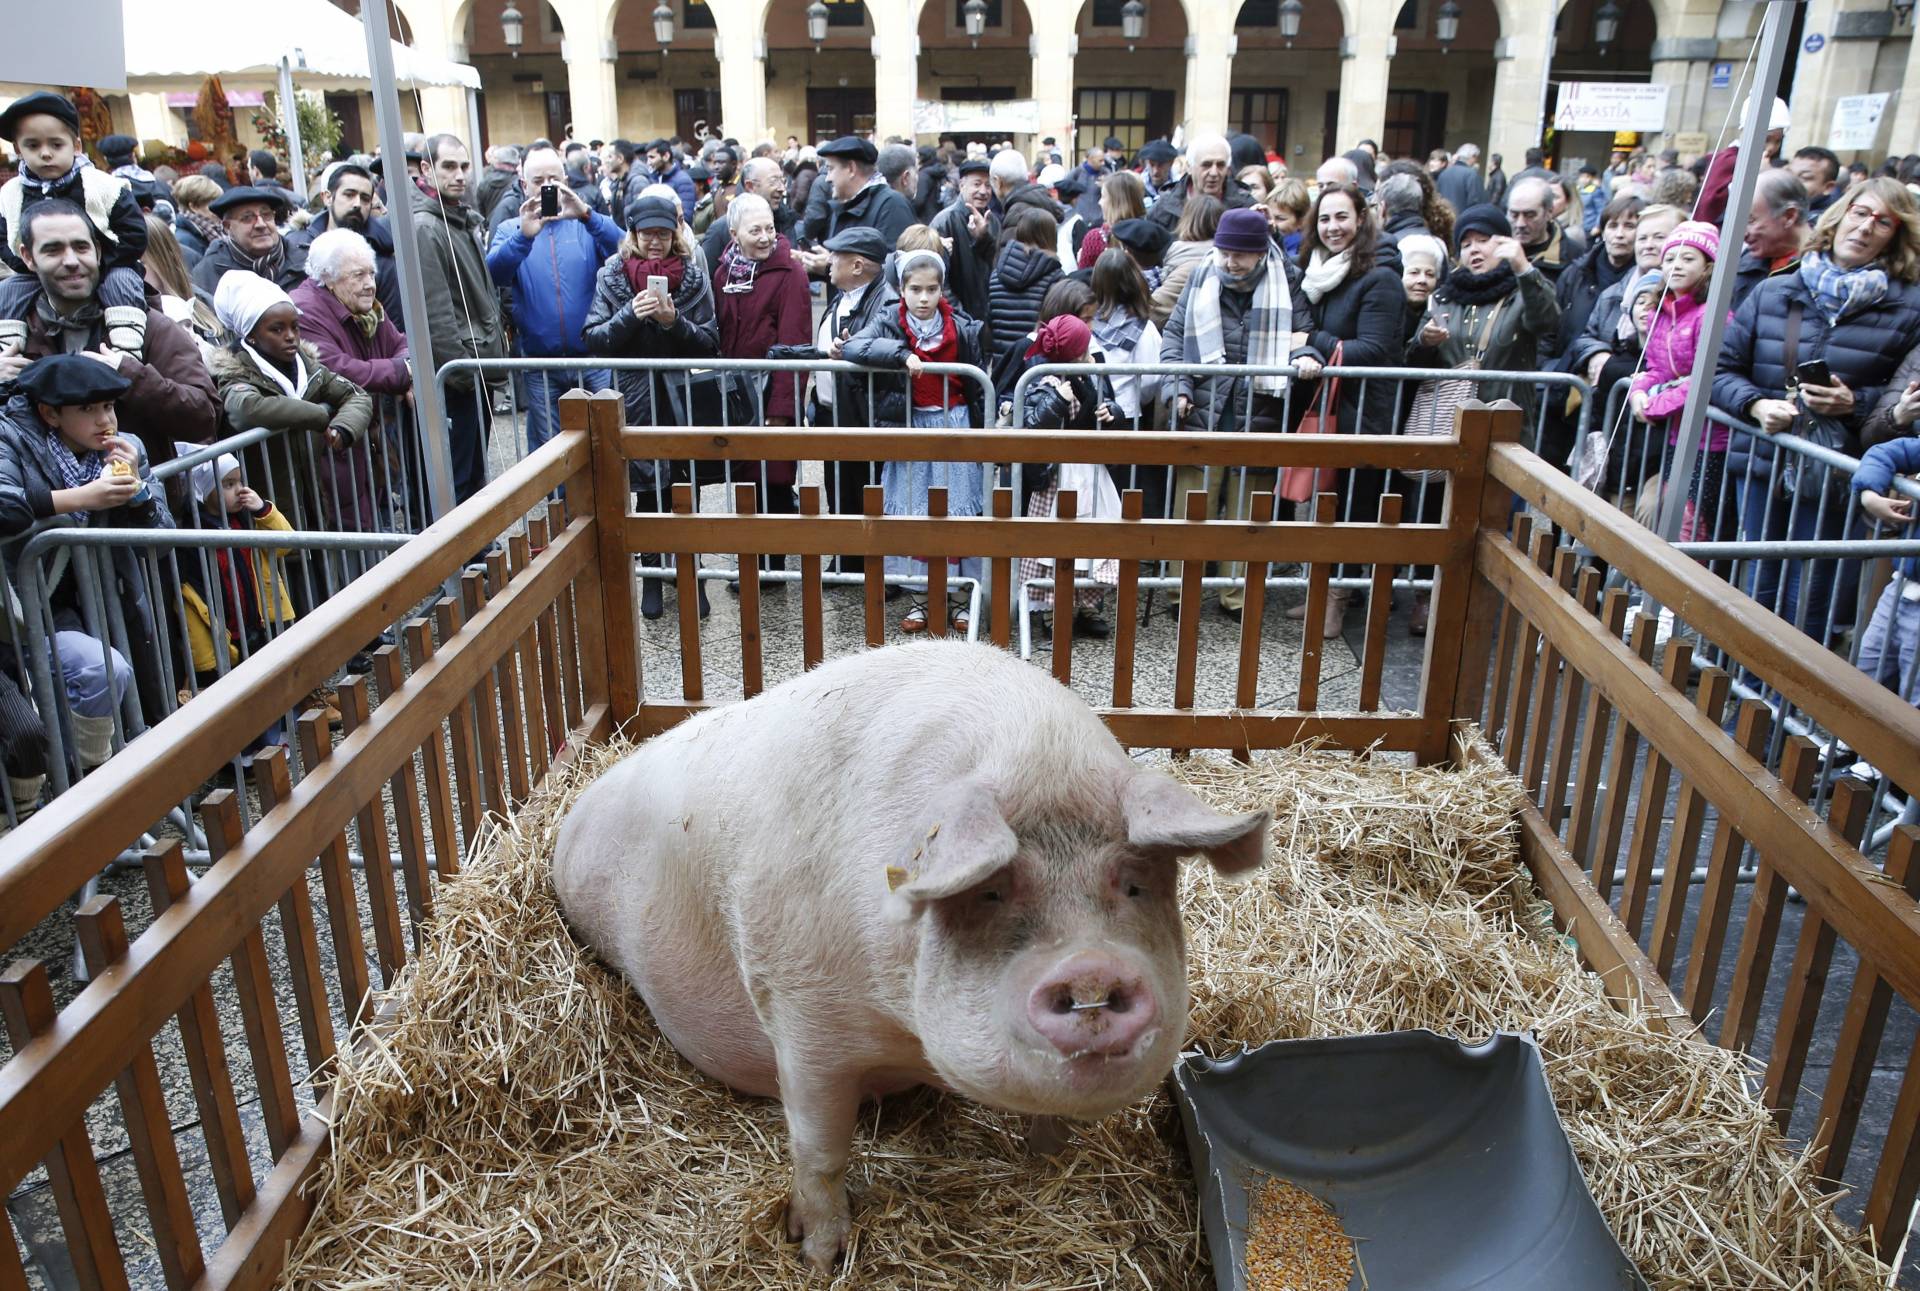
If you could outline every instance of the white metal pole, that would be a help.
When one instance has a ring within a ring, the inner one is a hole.
[[[396,266],[399,273],[413,381],[414,418],[421,445],[431,506],[436,520],[453,510],[454,496],[449,431],[436,384],[433,346],[428,325],[422,262],[411,207],[425,199],[415,188],[407,167],[385,1],[362,2],[361,11],[368,44],[370,78],[385,182],[388,219],[394,242]]]
[[[1655,529],[1668,543],[1679,539],[1688,491],[1697,464],[1710,398],[1737,276],[1739,255],[1731,236],[1725,240],[1710,279],[1704,322],[1675,449],[1662,495]],[[1784,61],[1794,0],[1767,0],[1756,75],[1743,118],[1736,164],[1727,199],[1723,224],[1730,234],[1745,228],[1761,168],[1768,125]],[[1714,501],[1702,495],[1695,511],[1704,515]]]
[[[304,204],[308,195],[306,170],[291,68],[289,58],[282,56],[278,70],[278,97],[283,129],[286,137],[291,171],[291,187],[297,199]]]

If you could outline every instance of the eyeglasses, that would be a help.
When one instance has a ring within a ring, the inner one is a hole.
[[[1894,218],[1876,214],[1873,209],[1860,204],[1853,204],[1846,209],[1846,218],[1856,223],[1867,224],[1883,232],[1891,233],[1898,226]]]
[[[254,208],[235,211],[225,217],[226,221],[245,225],[271,224],[276,222],[272,210]]]

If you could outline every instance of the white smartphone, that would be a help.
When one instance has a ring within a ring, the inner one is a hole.
[[[653,294],[663,303],[669,303],[669,288],[668,279],[663,275],[650,275],[648,279],[648,290]]]

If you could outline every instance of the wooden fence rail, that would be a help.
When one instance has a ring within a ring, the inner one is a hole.
[[[1073,556],[1120,560],[1113,680],[1099,710],[1119,739],[1137,748],[1253,750],[1317,738],[1436,761],[1456,756],[1463,722],[1479,721],[1532,797],[1519,806],[1523,854],[1563,924],[1613,991],[1671,1029],[1693,1030],[1712,1008],[1747,844],[1757,841],[1762,875],[1732,968],[1743,985],[1726,1040],[1750,1039],[1789,883],[1809,901],[1769,1093],[1790,1111],[1824,980],[1842,943],[1860,954],[1818,1144],[1831,1174],[1859,1149],[1858,1109],[1895,1000],[1920,999],[1920,863],[1906,831],[1881,871],[1858,852],[1857,812],[1839,794],[1824,818],[1806,802],[1810,747],[1789,741],[1783,766],[1763,762],[1770,715],[1752,702],[1727,715],[1725,676],[1690,677],[1678,652],[1657,658],[1646,619],[1622,642],[1626,598],[1530,522],[1508,525],[1515,495],[1758,670],[1879,766],[1920,766],[1920,725],[1708,575],[1516,447],[1518,410],[1469,406],[1452,438],[629,429],[617,394],[563,399],[561,434],[0,843],[0,949],[11,949],[172,804],[196,797],[214,863],[191,883],[177,842],[146,856],[153,922],[129,930],[114,898],[93,900],[74,917],[94,979],[56,1013],[45,968],[20,960],[0,974],[0,1000],[15,1052],[0,1071],[0,1182],[9,1190],[44,1161],[75,1263],[90,1286],[125,1278],[84,1119],[96,1098],[116,1088],[130,1133],[154,1251],[169,1286],[256,1287],[271,1284],[312,1203],[304,1185],[324,1160],[331,1060],[373,1024],[369,994],[402,974],[445,883],[486,823],[515,811],[551,769],[618,727],[643,737],[734,696],[707,695],[693,562],[699,552],[739,556],[741,695],[766,686],[769,623],[755,554],[798,557],[800,655],[808,668],[823,660],[824,562],[837,553],[932,558],[977,557],[992,570],[986,636],[1011,644],[1015,561],[1042,552],[1061,564],[1060,597],[1071,598]],[[1054,518],[1015,517],[1012,489],[993,490],[986,516],[951,516],[941,492],[923,517],[886,516],[878,488],[855,515],[826,515],[819,489],[801,489],[798,516],[756,515],[751,464],[765,459],[1208,465],[1248,471],[1250,518],[1208,521],[1195,493],[1178,519],[1144,520],[1141,494],[1126,492],[1120,519],[1079,519],[1070,494]],[[403,617],[402,641],[375,651],[372,676],[341,687],[342,731],[302,721],[294,753],[261,756],[251,772],[261,817],[243,830],[233,792],[197,793],[202,781],[386,625]],[[1336,524],[1330,494],[1295,521],[1274,496],[1284,466],[1444,471],[1447,509],[1439,524],[1404,519],[1395,494],[1372,517]],[[227,1235],[204,1251],[183,1205],[181,1162],[154,1082],[155,1041],[178,1028]],[[1416,704],[1383,710],[1387,587],[1400,565],[1434,565],[1437,579]],[[1309,621],[1292,708],[1262,708],[1264,574],[1282,561],[1305,565]],[[1328,709],[1316,622],[1338,564],[1363,569],[1373,593],[1359,648],[1358,706]],[[1141,561],[1184,561],[1170,704],[1136,702]],[[638,551],[679,553],[678,670],[642,667],[632,572]],[[1920,1082],[1911,1063],[1867,1208],[1876,1230],[1903,1222],[1920,1176]],[[716,514],[681,485],[667,514],[634,514],[627,465],[644,457],[744,464]],[[1202,658],[1199,585],[1206,560],[1248,562],[1247,610],[1230,648]],[[232,1080],[214,992],[236,994],[253,1088]],[[859,597],[867,645],[887,639],[877,558]],[[270,1160],[250,1157],[236,1109],[258,1097],[271,1141]],[[1711,875],[1696,913],[1674,885],[1699,854]],[[1074,633],[1063,623],[1044,665],[1073,683]],[[1233,678],[1231,706],[1196,705],[1207,667]],[[288,976],[275,982],[261,921],[275,911]],[[11,1236],[0,1244],[0,1288],[25,1284]],[[1692,974],[1681,1005],[1667,985],[1684,950]],[[1670,831],[1661,810],[1669,782],[1679,797]],[[364,899],[347,868],[353,853],[365,864]]]

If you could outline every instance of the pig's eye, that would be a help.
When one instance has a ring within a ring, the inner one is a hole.
[[[1126,895],[1130,898],[1137,898],[1144,895],[1144,889],[1139,885],[1131,882],[1127,887]]]
[[[1001,893],[996,889],[989,889],[981,892],[981,901],[988,903],[999,903],[1002,899]]]

